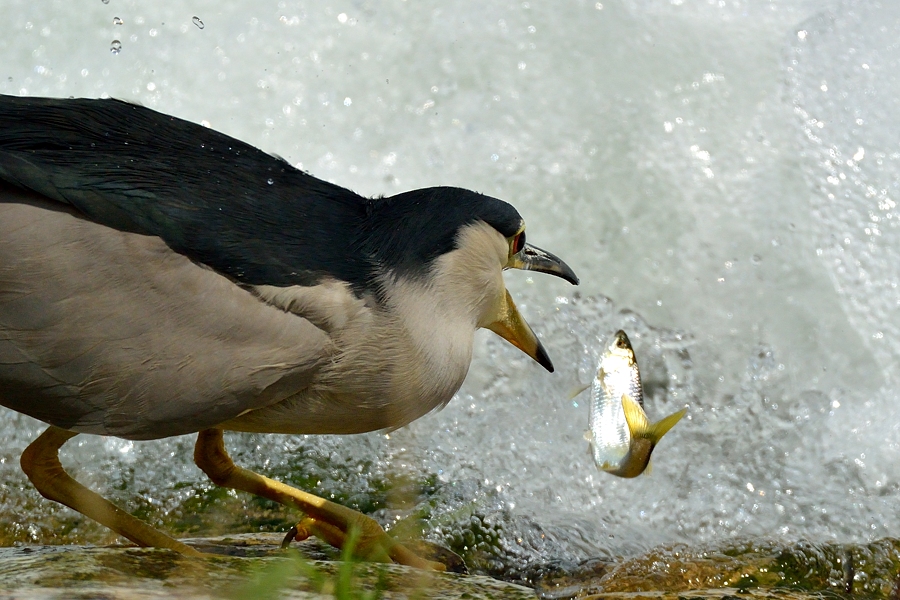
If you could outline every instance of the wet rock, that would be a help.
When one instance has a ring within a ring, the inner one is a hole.
[[[894,600],[900,596],[900,540],[884,539],[864,545],[800,542],[789,544],[762,542],[695,547],[680,545],[661,547],[641,555],[619,561],[589,561],[566,572],[549,573],[535,585],[539,597],[556,600],[567,598],[592,599],[611,598],[716,598],[722,600],[736,600],[740,598],[821,598],[823,593],[833,597],[849,597],[849,592],[866,597]]]
[[[211,555],[203,558],[188,558],[166,550],[126,547],[40,546],[0,548],[0,598],[37,599],[102,598],[106,600],[155,599],[176,597],[191,600],[227,598],[266,598],[309,599],[347,597],[366,591],[384,599],[422,597],[443,599],[534,598],[533,590],[482,576],[468,576],[449,573],[431,573],[400,566],[371,563],[346,563],[322,559],[332,552],[316,541],[302,543],[287,551],[280,550],[280,536],[271,534],[243,534],[235,536],[184,540]]]

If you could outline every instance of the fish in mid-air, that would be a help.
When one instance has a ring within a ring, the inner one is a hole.
[[[621,477],[629,478],[638,476],[648,467],[652,451],[660,440],[686,413],[686,407],[654,423],[650,423],[643,408],[643,394],[639,370],[632,346],[625,332],[619,330],[601,358],[597,374],[591,386],[590,428],[586,436],[591,445],[593,458],[599,469]]]

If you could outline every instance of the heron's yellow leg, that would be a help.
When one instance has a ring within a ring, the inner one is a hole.
[[[195,463],[218,485],[251,493],[285,505],[295,507],[307,515],[298,526],[340,548],[353,528],[358,532],[355,553],[370,560],[393,561],[402,564],[419,568],[444,571],[445,565],[423,559],[389,536],[377,522],[361,513],[242,468],[234,464],[224,447],[222,429],[208,429],[199,432],[194,457]]]
[[[43,497],[63,504],[100,523],[140,546],[167,548],[188,556],[202,556],[199,551],[166,535],[119,508],[98,494],[90,490],[73,479],[64,471],[58,457],[59,448],[77,433],[51,426],[26,448],[21,457],[20,462],[23,470]]]

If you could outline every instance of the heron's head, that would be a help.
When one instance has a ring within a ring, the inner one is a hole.
[[[543,346],[519,312],[503,281],[503,271],[510,268],[536,271],[555,275],[577,285],[578,280],[573,271],[559,258],[526,242],[525,223],[517,211],[506,202],[460,188],[426,188],[375,201],[366,236],[366,252],[396,281],[413,281],[431,291],[422,301],[440,303],[444,312],[449,311],[469,320],[474,327],[490,329],[530,356],[549,371],[553,371],[553,366]]]

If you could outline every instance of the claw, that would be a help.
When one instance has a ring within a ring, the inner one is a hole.
[[[292,526],[281,542],[281,549],[287,549],[298,534],[298,529],[296,525]]]

